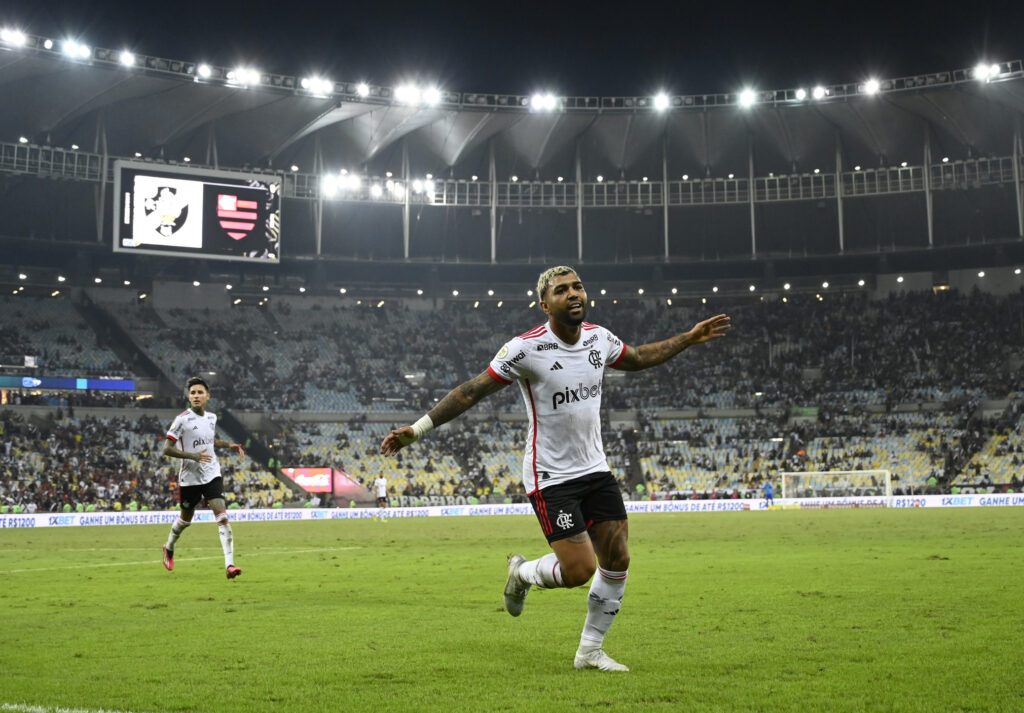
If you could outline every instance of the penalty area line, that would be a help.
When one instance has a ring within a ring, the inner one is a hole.
[[[134,566],[143,565],[150,566],[161,561],[160,559],[127,562],[97,563],[51,567],[28,568],[0,570],[0,574],[7,574],[33,572],[57,571],[103,567]],[[249,552],[244,555],[246,559],[257,556],[266,555],[298,554],[311,553],[322,553],[365,549],[363,546],[351,546],[349,547],[301,549],[269,550]],[[187,558],[188,561],[198,561],[214,559],[221,559],[224,555],[213,555],[215,556],[192,557]],[[0,711],[5,710],[0,706]],[[62,710],[73,710],[71,709],[58,709]]]

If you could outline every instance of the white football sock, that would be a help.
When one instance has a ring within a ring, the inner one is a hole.
[[[556,555],[553,553],[549,553],[536,560],[528,561],[521,564],[518,571],[521,578],[530,584],[540,588],[556,588],[565,586],[563,581],[561,567]]]
[[[172,525],[166,545],[167,549],[173,552],[175,544],[182,533],[191,523],[182,519],[179,517]]]
[[[628,571],[616,572],[599,568],[591,584],[588,597],[588,613],[581,637],[580,650],[586,650],[600,647],[620,608],[626,582]]]
[[[233,550],[233,533],[226,513],[222,513],[217,519],[219,534],[225,558],[225,567],[234,565]]]

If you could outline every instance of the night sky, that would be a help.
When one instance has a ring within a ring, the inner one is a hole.
[[[411,78],[457,91],[528,93],[541,89],[569,95],[634,95],[665,89],[671,93],[734,92],[746,85],[768,89],[859,81],[871,73],[883,78],[968,67],[983,57],[990,61],[1024,58],[1024,3],[793,3],[679,2],[671,4],[634,2],[510,2],[483,0],[473,3],[366,1],[330,5],[275,2],[128,2],[8,0],[0,8],[0,25],[15,25],[31,33],[61,38],[71,32],[91,45],[229,66],[246,62],[265,71],[301,76],[318,72],[334,79],[392,85]]]

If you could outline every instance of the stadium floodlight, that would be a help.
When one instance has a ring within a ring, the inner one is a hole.
[[[19,143],[23,144],[27,144],[29,141],[28,137],[23,136],[19,136],[19,140],[18,138]]]
[[[607,290],[603,288],[600,290],[600,294],[602,295],[606,295]]]
[[[829,282],[827,281],[823,281],[822,286],[823,289],[828,289],[829,285]]]
[[[713,286],[712,288],[712,292],[716,294],[719,290],[718,286]]]
[[[503,301],[501,300],[500,299],[496,306],[500,309],[503,305]]]
[[[820,169],[816,168],[813,171],[814,174],[820,174]]]
[[[187,156],[183,157],[183,162],[188,163],[192,162],[191,161],[191,158]]]
[[[71,149],[74,150],[79,150],[79,145],[73,143],[72,145],[71,143]]]
[[[370,188],[370,193],[371,197],[375,198],[379,198],[383,196],[383,191],[382,187],[378,184],[373,184]]]
[[[26,35],[20,31],[8,28],[3,28],[0,32],[0,40],[8,44],[15,46],[24,46],[27,41]]]
[[[455,297],[459,296],[459,292],[456,288],[455,290],[452,290],[452,296],[456,296]]]
[[[263,285],[261,289],[262,289],[263,292],[265,292],[269,291],[270,287],[267,285]]]
[[[600,183],[603,182],[604,178],[602,174],[601,176],[600,174],[596,177],[596,181]]]
[[[342,286],[339,290],[339,293],[342,294],[346,294],[347,292],[347,288],[343,287]]]
[[[25,273],[19,273],[18,277],[20,280],[24,280],[27,279],[27,274]]]
[[[859,165],[855,165],[854,168],[855,171],[859,171],[861,170],[861,166]]]
[[[316,95],[328,95],[333,92],[334,84],[332,80],[322,78],[314,76],[301,79],[300,85],[301,87]]]
[[[558,105],[558,99],[551,93],[536,93],[531,96],[530,103],[531,108],[536,111],[554,111]]]
[[[208,64],[202,63],[197,68],[197,73],[199,77],[204,79],[209,78],[212,74],[212,68]]]
[[[790,290],[791,288],[791,284],[787,282],[783,285],[783,289],[786,290]]]
[[[564,177],[562,176],[558,176],[556,181],[560,183],[564,181]]]
[[[756,290],[756,286],[752,284],[748,288],[750,292],[754,292]]]
[[[904,161],[899,165],[904,168],[905,168],[908,166],[908,162]]]
[[[136,62],[136,57],[132,52],[125,50],[120,53],[119,58],[120,63],[124,66],[134,66]]]
[[[1014,274],[1016,275],[1020,275],[1022,271],[1021,270],[1019,267],[1014,270]]]
[[[510,178],[511,182],[515,183],[516,182],[518,181],[518,176],[516,175],[512,175]]]
[[[398,86],[395,90],[394,96],[397,101],[406,104],[414,106],[419,104],[421,100],[421,92],[419,88],[411,84],[404,84]]]
[[[643,295],[644,293],[644,289],[642,288],[638,288],[638,293],[639,295]]]
[[[419,179],[415,179],[412,183],[413,193],[421,193],[423,190],[423,181]]]
[[[527,296],[531,296],[533,295],[533,291],[532,289],[528,289],[526,292]]]
[[[356,92],[358,96],[363,97],[367,97],[370,92],[369,86],[365,83],[359,83],[356,88]]]
[[[998,76],[1001,72],[1000,65],[983,62],[976,65],[973,71],[974,78],[980,81],[986,81]]]
[[[648,177],[647,176],[643,176],[642,179],[643,182],[647,182],[648,181]],[[730,174],[730,178],[732,177]]]
[[[948,163],[949,161],[949,157],[944,157],[941,159],[942,163]]]
[[[857,284],[861,287],[865,286],[865,280],[861,279],[859,279]]]
[[[812,97],[816,100],[821,100],[827,96],[828,92],[824,87],[819,85],[814,87],[812,91]]]
[[[688,174],[683,174],[682,176],[682,180],[685,181],[689,180],[689,178]]]
[[[90,58],[92,53],[91,48],[84,44],[73,40],[66,40],[63,44],[63,52],[67,57],[77,59],[85,59]]]
[[[59,275],[57,279],[59,281],[58,282],[62,283],[66,281],[66,277],[62,275]]]
[[[342,187],[353,191],[361,188],[362,180],[360,176],[353,174],[345,176],[342,180]]]
[[[671,292],[673,295],[677,294],[678,290],[674,286],[671,290]]]
[[[658,111],[666,111],[669,107],[670,101],[668,95],[663,92],[654,96],[653,103],[654,108]]]
[[[979,271],[976,275],[980,278],[984,278],[985,276],[985,271]]]
[[[492,296],[494,295],[494,291],[493,289],[489,289],[488,292],[488,296]]]
[[[474,174],[474,175],[471,176],[471,180],[474,181],[474,182],[478,180],[478,176]]]
[[[804,101],[807,96],[807,92],[804,88],[800,88],[796,90],[795,95],[796,100],[800,101]]]
[[[331,197],[338,191],[338,181],[333,175],[325,175],[321,180],[321,189],[325,197]]]
[[[433,175],[431,173],[427,173],[425,176],[425,178],[429,180],[432,179],[433,179]]]
[[[429,106],[437,106],[441,101],[442,96],[440,90],[436,87],[427,87],[422,94],[423,102]]]
[[[424,181],[424,188],[425,192],[429,193],[433,193],[435,186],[434,181],[428,178],[428,179]]]
[[[732,179],[734,178],[734,174],[733,173],[729,173],[727,177],[730,179]]]
[[[873,95],[879,92],[880,88],[880,83],[877,79],[871,78],[866,81],[863,88],[866,94]]]
[[[143,157],[142,156],[142,153],[140,152],[134,152],[134,157],[139,158]]]
[[[298,165],[292,164],[290,168],[291,171],[293,172],[297,172],[299,171],[299,167]]]
[[[756,103],[756,94],[754,90],[749,88],[744,88],[739,95],[739,103],[741,107],[748,108]]]
[[[124,286],[131,286],[131,281],[129,280],[124,280],[123,283]]]
[[[897,283],[901,283],[904,281],[904,277],[901,275],[896,278]]]
[[[51,297],[57,297],[60,293],[60,291],[58,290],[56,290],[51,293]]]
[[[394,183],[390,190],[395,197],[399,199],[404,199],[406,191],[405,187],[400,183]]]
[[[226,76],[229,83],[243,86],[247,86],[255,84],[259,84],[261,77],[261,73],[257,70],[245,67],[240,67],[228,72]]]
[[[299,290],[300,294],[304,294],[306,292],[306,288],[304,286],[300,286],[298,292]]]
[[[201,285],[200,281],[197,280],[192,283],[194,287],[198,287]]]
[[[94,283],[97,284],[101,284],[102,282],[102,278],[100,277],[95,277],[94,279]]]

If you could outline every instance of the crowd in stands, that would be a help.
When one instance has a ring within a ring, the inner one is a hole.
[[[597,298],[589,316],[632,345],[663,339],[720,310],[730,314],[734,327],[728,338],[687,352],[659,368],[632,374],[608,373],[603,391],[604,411],[629,411],[628,423],[605,424],[605,447],[625,494],[659,497],[727,497],[752,493],[783,471],[891,469],[896,489],[914,492],[969,487],[1017,488],[1024,447],[1019,400],[1024,384],[1024,292],[1005,296],[949,291],[906,294],[873,301],[863,292],[703,305]],[[524,410],[517,387],[501,390],[474,409],[475,418],[457,421],[391,460],[378,455],[380,440],[407,412],[424,413],[454,385],[483,371],[505,340],[544,321],[541,311],[457,302],[423,310],[397,301],[380,308],[374,303],[291,298],[261,308],[193,309],[139,302],[108,309],[136,344],[176,384],[197,373],[209,376],[217,403],[241,412],[343,414],[338,422],[284,421],[275,445],[276,464],[343,467],[364,484],[385,473],[395,497],[453,496],[504,501],[524,498],[520,481]],[[14,391],[7,397],[15,404],[42,404],[63,410],[47,425],[9,415],[3,423],[8,444],[13,432],[35,444],[18,441],[1,460],[0,497],[32,499],[39,508],[63,507],[67,498],[124,507],[134,499],[151,507],[167,506],[171,469],[133,439],[145,432],[160,437],[165,426],[141,418],[75,419],[74,406],[163,406],[125,394]],[[15,351],[30,349],[46,357],[40,371],[96,368],[115,376],[124,365],[85,328],[71,303],[7,297],[0,327]],[[232,475],[241,482],[233,499],[262,506],[287,497],[269,469]],[[71,456],[95,466],[103,487],[74,479]],[[97,453],[73,438],[87,429],[99,430],[113,450]],[[1012,409],[991,419],[981,418],[981,404],[991,399],[1010,400]],[[395,422],[368,421],[360,415],[395,413]],[[196,324],[203,324],[203,339],[193,338]],[[149,455],[132,460],[135,445]],[[723,408],[747,412],[722,417]]]
[[[45,419],[24,416],[12,410],[0,411],[0,507],[7,511],[33,512],[110,511],[150,509],[169,509],[177,507],[177,463],[161,456],[168,424],[151,415],[76,418],[59,412]],[[282,484],[253,462],[224,453],[220,460],[228,502],[248,507],[267,506],[291,497]]]

